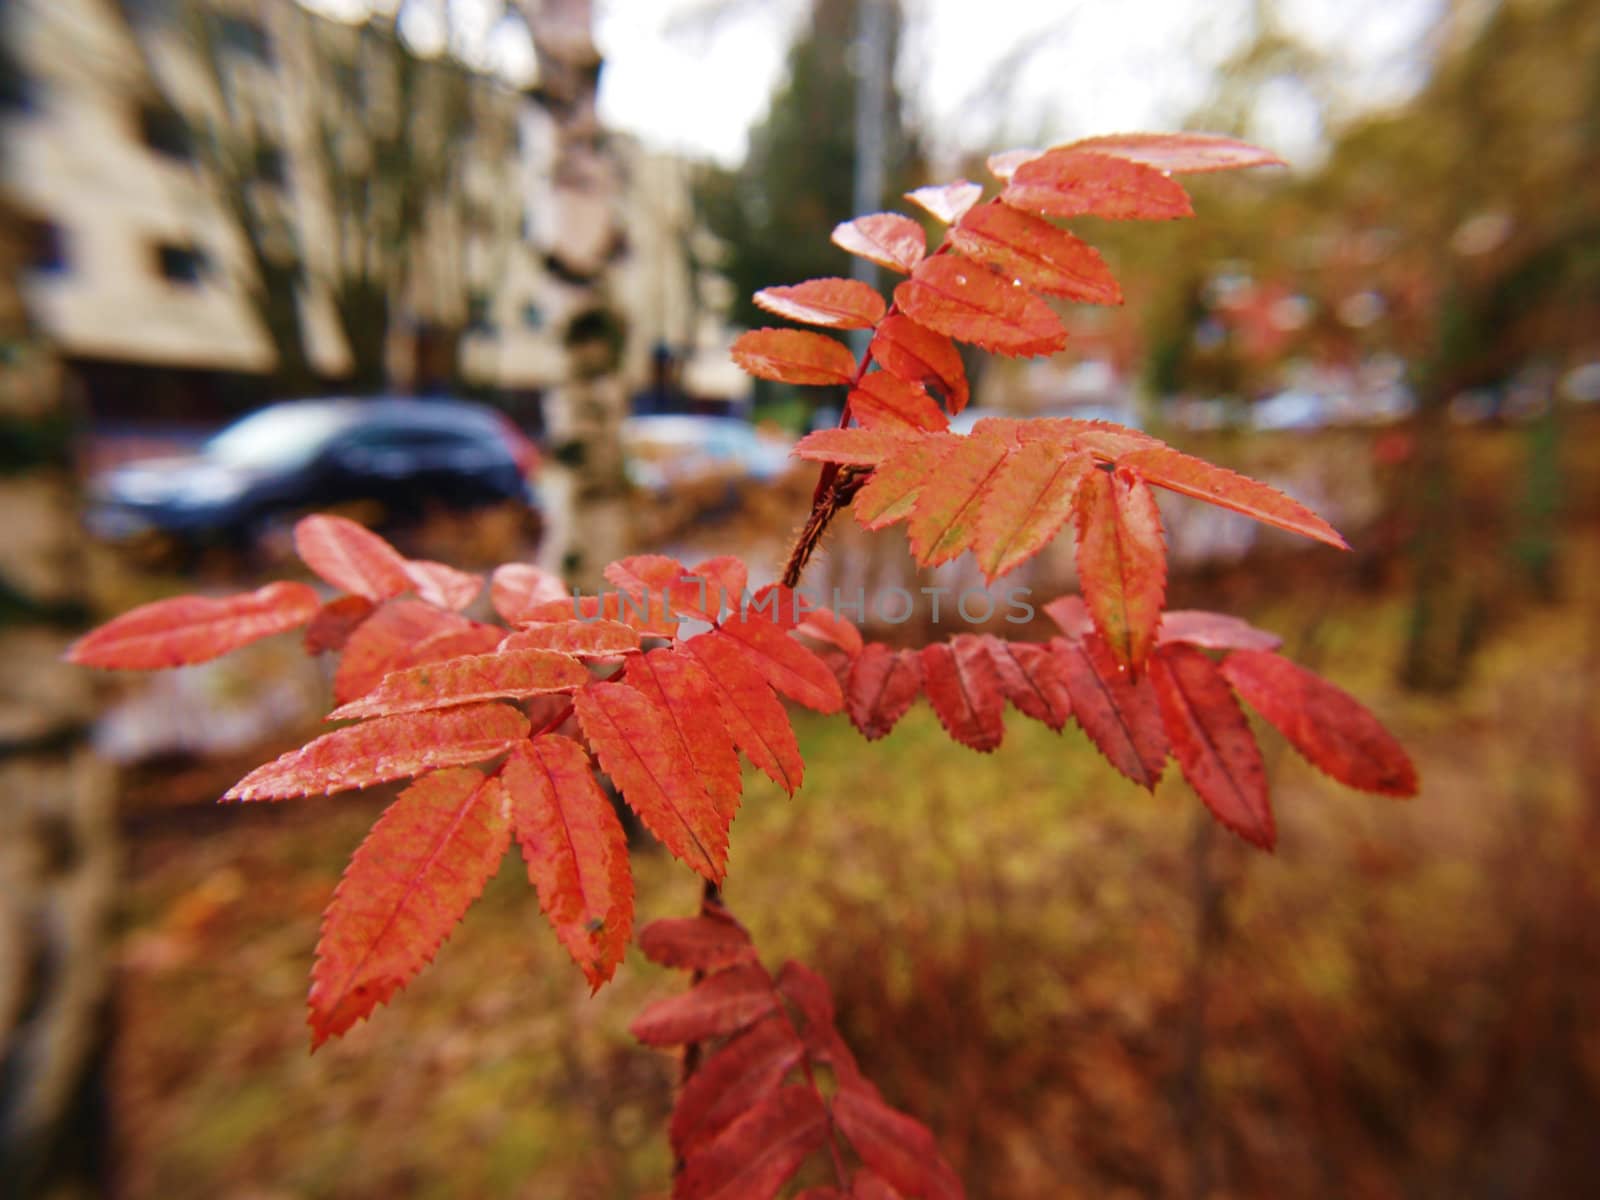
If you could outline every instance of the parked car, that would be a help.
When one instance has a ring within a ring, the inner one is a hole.
[[[197,454],[144,460],[120,465],[91,481],[88,520],[91,533],[117,541],[155,533],[190,544],[224,541],[247,546],[265,526],[303,511],[362,501],[377,502],[391,519],[417,518],[430,503],[461,511],[508,501],[537,505],[531,481],[538,464],[538,450],[504,415],[481,405],[450,400],[334,398],[280,402],[252,413],[204,441]]]
[[[627,475],[634,485],[652,491],[666,491],[677,485],[712,480],[770,480],[781,475],[795,464],[790,455],[793,443],[783,436],[768,434],[739,418],[689,414],[659,414],[628,417],[622,430]]]

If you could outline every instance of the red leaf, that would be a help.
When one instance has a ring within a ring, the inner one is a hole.
[[[1223,614],[1193,610],[1170,610],[1164,613],[1157,635],[1157,643],[1184,642],[1209,649],[1228,650],[1236,649],[1273,650],[1281,645],[1281,638],[1269,632],[1258,629],[1239,618]]]
[[[468,606],[482,589],[483,581],[481,576],[460,571],[445,564],[424,560],[405,560],[404,569],[417,595],[427,602],[456,612]]]
[[[792,795],[803,780],[803,763],[793,731],[784,708],[768,684],[740,649],[727,639],[701,634],[682,644],[699,659],[716,690],[718,712],[737,745],[751,762]]]
[[[1032,148],[1018,148],[995,153],[986,158],[986,167],[995,177],[1003,182],[1008,181],[1020,165],[1042,156],[1046,151]]]
[[[1081,302],[1115,306],[1123,302],[1122,291],[1098,252],[1090,245],[1038,217],[1004,205],[983,205],[971,211],[950,232],[951,243],[960,253],[984,263],[1038,291]]]
[[[893,1109],[869,1093],[853,1089],[841,1089],[832,1100],[835,1123],[867,1165],[884,1176],[891,1185],[905,1194],[932,1200],[960,1200],[965,1194],[962,1184],[940,1154],[932,1135],[921,1123]]]
[[[1347,550],[1349,546],[1333,527],[1313,512],[1271,487],[1164,446],[1154,446],[1131,451],[1117,457],[1117,466],[1136,471],[1150,483],[1235,511],[1259,521]]]
[[[1190,784],[1222,824],[1255,845],[1269,849],[1275,844],[1275,832],[1263,759],[1243,713],[1215,663],[1200,650],[1177,643],[1164,646],[1154,658],[1151,676],[1172,750]]]
[[[496,648],[505,635],[501,628],[477,623],[415,600],[391,600],[352,632],[334,676],[334,699],[341,704],[366,696],[390,672],[469,654],[486,653]]]
[[[1044,611],[1056,624],[1067,638],[1077,641],[1093,629],[1093,620],[1081,597],[1076,595],[1065,595],[1044,605]]]
[[[252,771],[224,795],[227,800],[256,801],[336,792],[417,775],[432,769],[463,765],[494,757],[526,737],[530,728],[525,717],[515,709],[499,703],[382,718],[333,731]]]
[[[796,443],[793,452],[796,456],[813,461],[834,462],[843,465],[874,466],[905,447],[916,444],[929,436],[913,429],[898,427],[873,428],[836,428],[819,430],[808,434]]]
[[[498,777],[509,801],[511,823],[541,907],[559,939],[595,990],[612,977],[626,950],[633,923],[633,887],[625,834],[608,797],[595,781],[588,757],[575,741],[547,733],[514,748]]]
[[[865,429],[908,429],[938,431],[949,428],[948,418],[920,383],[909,383],[886,371],[880,370],[867,375],[859,387],[849,393],[850,412]]]
[[[1118,157],[1142,163],[1163,171],[1179,173],[1199,173],[1267,165],[1288,165],[1269,151],[1229,137],[1200,133],[1133,133],[1095,136],[1077,141],[1061,148],[1065,150],[1086,151]]]
[[[852,723],[869,740],[875,740],[888,734],[915,701],[923,683],[920,661],[915,652],[893,650],[879,643],[867,644],[852,666],[847,686],[846,703]]]
[[[657,1047],[680,1045],[732,1034],[754,1023],[778,1008],[778,1001],[772,980],[765,968],[756,963],[735,965],[712,974],[686,992],[653,1002],[630,1023],[630,1031],[640,1042]]]
[[[1000,199],[1012,207],[1056,218],[1090,215],[1113,219],[1167,219],[1191,216],[1193,211],[1184,189],[1160,170],[1122,157],[1058,148],[1017,166]]]
[[[930,185],[905,193],[905,197],[944,223],[949,224],[958,220],[981,198],[982,186],[962,179],[943,185]]]
[[[379,602],[409,589],[412,583],[406,569],[406,559],[385,540],[355,522],[343,517],[319,514],[304,518],[295,525],[294,538],[297,553],[311,570],[327,582],[348,592]]]
[[[726,612],[737,612],[743,602],[748,583],[748,573],[745,564],[735,556],[719,556],[702,562],[688,569],[685,582],[681,582],[673,588],[671,595],[676,609],[714,621]]]
[[[939,462],[959,444],[954,434],[931,434],[906,443],[883,461],[857,493],[851,504],[851,510],[858,522],[871,531],[888,527],[909,516],[917,503],[923,486]]]
[[[776,980],[777,989],[803,1017],[802,1037],[809,1055],[832,1069],[840,1086],[870,1091],[874,1087],[861,1073],[853,1054],[838,1033],[834,1023],[835,1008],[830,989],[822,977],[798,961],[785,961]]]
[[[936,488],[923,487],[914,503],[907,531],[913,556],[923,566],[934,566],[956,557],[972,544],[980,525],[984,502],[994,480],[998,478],[1010,449],[1007,443],[995,437],[971,436],[957,440],[951,450],[934,464],[931,475],[939,481]]]
[[[1120,663],[1140,671],[1153,645],[1166,587],[1165,549],[1160,518],[1153,494],[1138,475],[1124,470],[1113,472],[1091,470],[1077,493],[1078,539],[1076,559],[1082,593],[1097,626]]]
[[[835,713],[843,706],[843,697],[836,679],[825,663],[810,650],[769,622],[753,615],[748,619],[729,618],[707,636],[727,639],[736,645],[751,664],[774,689],[799,703],[822,713]]]
[[[832,231],[831,240],[842,249],[900,273],[909,273],[926,254],[926,238],[922,225],[898,213],[877,213],[863,216],[841,223]]]
[[[414,783],[387,809],[353,857],[323,918],[308,1004],[313,1049],[351,1027],[398,991],[429,961],[495,871],[509,843],[510,832],[496,785],[487,783],[478,771],[462,769],[437,772]]]
[[[1419,786],[1415,768],[1400,743],[1354,698],[1304,668],[1277,655],[1241,648],[1223,660],[1220,671],[1230,684],[1312,764],[1335,779],[1359,790],[1400,797],[1414,796]]]
[[[1100,636],[1090,631],[1078,641],[1056,640],[1049,645],[1064,667],[1075,719],[1112,765],[1137,784],[1152,791],[1160,777],[1167,757],[1167,743],[1157,700],[1147,675],[1136,679],[1118,664]]]
[[[910,318],[939,332],[998,353],[1014,356],[1031,356],[1053,353],[1066,346],[1067,332],[1050,307],[1027,290],[982,264],[947,255],[926,259],[895,291],[896,305]]]
[[[862,651],[864,643],[860,633],[855,625],[826,608],[809,609],[803,618],[795,627],[793,632],[809,637],[837,648],[852,659]]]
[[[877,1173],[869,1168],[863,1168],[854,1174],[849,1200],[904,1200],[903,1194],[895,1189]]]
[[[307,627],[303,644],[308,655],[318,655],[326,652],[343,650],[352,634],[375,610],[373,602],[362,596],[346,594],[322,605]]]
[[[769,287],[756,292],[753,298],[757,307],[790,320],[835,329],[871,328],[885,315],[886,305],[881,295],[868,284],[854,279],[821,278],[786,287]]]
[[[331,720],[393,715],[473,704],[492,699],[517,698],[576,689],[591,680],[588,671],[569,655],[538,649],[523,649],[460,657],[387,674],[375,691],[328,714]]]
[[[682,744],[669,734],[671,719],[657,704],[629,685],[596,681],[576,694],[574,704],[579,722],[600,763],[634,811],[670,852],[702,875],[717,883],[724,874],[728,845],[728,822],[708,797]]]
[[[759,588],[747,602],[743,602],[736,610],[739,619],[763,620],[785,633],[797,627],[806,604],[792,589],[785,587],[780,583],[772,583]]]
[[[732,357],[741,368],[759,378],[802,385],[848,384],[855,375],[856,361],[847,347],[823,335],[793,330],[764,328],[743,333],[732,346]]]
[[[566,621],[527,627],[507,635],[498,648],[503,652],[530,649],[552,650],[579,657],[610,658],[636,651],[640,648],[640,637],[636,630],[618,622],[600,619],[593,621]]]
[[[639,947],[649,960],[666,967],[708,972],[743,963],[756,961],[755,948],[746,930],[729,915],[713,909],[713,913],[687,918],[670,918],[653,921],[641,931],[638,939]]]
[[[940,722],[953,739],[975,750],[987,753],[999,745],[1004,735],[1003,713],[1005,700],[998,673],[981,636],[963,633],[948,643],[932,643],[920,651],[924,689]]]
[[[680,1158],[688,1157],[711,1140],[741,1114],[778,1089],[783,1080],[802,1058],[805,1049],[786,1017],[775,1013],[735,1036],[713,1053],[682,1088],[673,1112],[669,1132],[672,1147]]]
[[[1002,693],[1019,711],[1059,732],[1072,714],[1071,700],[1064,663],[1044,646],[1028,643],[1017,643],[987,635],[985,643],[994,662]]]
[[[714,685],[693,656],[679,649],[656,649],[629,664],[625,681],[660,706],[668,720],[662,736],[675,736],[690,760],[711,803],[726,823],[731,823],[738,810],[742,793],[742,778],[737,753],[726,725],[714,718],[717,703]]]
[[[934,387],[943,395],[949,412],[956,415],[966,407],[969,397],[969,389],[960,352],[949,338],[899,314],[891,314],[882,322],[869,345],[869,355],[888,373],[908,383]]]
[[[524,620],[528,611],[552,601],[570,600],[570,593],[560,578],[532,564],[510,563],[496,567],[491,579],[490,596],[492,607],[507,623],[514,624]]]
[[[828,1112],[815,1091],[808,1086],[792,1085],[775,1092],[737,1118],[688,1160],[674,1187],[674,1200],[771,1200],[802,1165],[805,1159],[827,1141],[829,1126]]]
[[[1160,447],[1165,444],[1147,434],[1115,423],[1068,418],[1036,418],[1024,420],[987,418],[977,423],[975,429],[988,426],[1007,427],[1015,431],[1016,440],[1023,443],[1041,441],[1057,445],[1063,453],[1088,452],[1103,460],[1111,460],[1128,451],[1150,447]]]
[[[221,598],[182,596],[146,604],[132,610],[79,638],[66,652],[66,661],[86,666],[143,670],[165,668],[207,661],[262,638],[306,624],[318,613],[319,601],[313,589],[302,583],[278,582],[252,592]]]
[[[1040,441],[1023,446],[1004,460],[992,481],[981,512],[977,515],[974,548],[979,567],[990,582],[1011,571],[1044,548],[1073,513],[1074,497],[1086,474],[1094,467],[1089,454],[1061,454],[1058,449]]]

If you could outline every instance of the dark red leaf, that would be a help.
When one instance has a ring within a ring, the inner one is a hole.
[[[1166,589],[1165,547],[1160,517],[1153,494],[1138,475],[1121,469],[1114,472],[1089,470],[1077,493],[1078,542],[1076,556],[1080,587],[1096,625],[1120,663],[1140,671],[1153,646]]]
[[[895,291],[895,301],[900,310],[915,321],[958,340],[973,343],[994,352],[1014,356],[1033,356],[1057,352],[1067,344],[1067,331],[1046,303],[985,265],[955,256],[945,255],[926,259]]]
[[[982,186],[962,179],[945,185],[929,185],[904,194],[906,197],[942,222],[949,224],[958,220],[981,198]]]
[[[771,1200],[802,1165],[806,1158],[825,1143],[829,1129],[828,1113],[813,1088],[795,1084],[773,1093],[737,1118],[688,1159],[674,1186],[674,1200]]]
[[[869,429],[890,428],[938,431],[949,428],[948,418],[920,383],[909,383],[886,371],[880,370],[866,376],[859,387],[849,393],[850,412],[863,427]]]
[[[1090,632],[1077,641],[1058,639],[1049,644],[1053,653],[1060,658],[1066,674],[1074,718],[1112,765],[1140,786],[1153,790],[1162,772],[1167,755],[1167,744],[1158,703],[1147,675],[1135,679],[1127,669],[1119,665],[1098,634]]]
[[[1269,486],[1164,446],[1155,446],[1130,451],[1117,457],[1117,466],[1135,471],[1150,483],[1245,515],[1262,522],[1344,549],[1350,547],[1332,526],[1305,507]]]
[[[993,659],[1003,694],[1019,711],[1059,732],[1072,714],[1071,701],[1064,662],[1044,646],[1030,643],[1018,643],[986,635],[985,643]]]
[[[1113,219],[1167,219],[1191,216],[1193,211],[1184,189],[1160,170],[1122,157],[1059,148],[1017,165],[1000,198],[1011,207],[1056,218],[1090,215]]]
[[[374,691],[331,712],[328,719],[333,720],[393,715],[479,703],[486,700],[523,697],[574,690],[590,680],[589,672],[575,659],[565,654],[539,649],[521,649],[460,657],[389,673]]]
[[[862,1074],[854,1056],[837,1032],[833,999],[826,981],[818,974],[797,961],[789,960],[781,967],[776,983],[778,990],[802,1017],[801,1033],[809,1056],[831,1068],[840,1086],[872,1091],[874,1086]]]
[[[805,1053],[803,1045],[785,1016],[774,1013],[741,1032],[712,1054],[681,1089],[668,1131],[673,1148],[680,1157],[688,1157],[740,1115],[776,1090]]]
[[[935,388],[943,395],[949,412],[956,415],[966,407],[969,397],[969,389],[960,352],[949,338],[902,315],[890,313],[880,325],[869,345],[869,354],[885,371],[906,382]]]
[[[1310,763],[1340,782],[1364,791],[1399,797],[1415,796],[1419,785],[1415,768],[1400,743],[1356,699],[1302,667],[1277,655],[1243,648],[1229,655],[1221,664],[1221,674],[1255,710],[1280,731]]]
[[[764,328],[743,333],[732,346],[732,357],[741,368],[759,378],[802,385],[823,385],[848,384],[854,376],[856,367],[854,356],[844,344],[823,335],[795,330]]]
[[[306,584],[278,582],[252,592],[224,598],[181,596],[140,606],[81,637],[66,651],[66,660],[80,665],[122,669],[159,669],[207,661],[262,638],[306,624],[319,612],[318,595]]]
[[[693,762],[673,732],[670,716],[656,703],[625,683],[593,682],[575,695],[574,706],[580,725],[604,770],[642,821],[673,855],[713,882],[723,878],[728,846],[728,820],[717,808],[698,779]]]
[[[922,684],[920,660],[915,652],[893,650],[879,643],[870,643],[864,647],[852,666],[847,687],[846,702],[851,721],[868,740],[875,740],[886,735],[914,703]]]
[[[376,607],[373,602],[362,596],[346,594],[322,605],[307,627],[304,637],[305,651],[312,656],[327,652],[343,650],[354,631],[374,612]]]
[[[847,1200],[905,1200],[903,1193],[896,1190],[880,1175],[869,1168],[863,1168],[856,1172],[852,1180],[851,1192]]]
[[[1223,614],[1193,610],[1169,610],[1163,614],[1157,637],[1158,643],[1183,642],[1209,649],[1228,650],[1234,649],[1275,650],[1281,643],[1281,637],[1254,627],[1239,618]]]
[[[926,254],[926,238],[922,225],[898,213],[879,213],[862,216],[839,224],[832,233],[831,241],[848,252],[900,273],[909,273]]]
[[[960,253],[986,264],[1036,290],[1080,302],[1107,305],[1122,304],[1122,291],[1096,249],[1040,218],[1005,205],[981,205],[970,212],[951,230],[950,241]]]
[[[779,316],[802,323],[836,329],[852,329],[871,328],[885,315],[886,305],[881,295],[868,284],[854,279],[821,278],[786,287],[768,287],[756,292],[753,298],[756,306]]]
[[[633,887],[625,834],[608,797],[596,782],[587,755],[575,741],[552,733],[515,746],[499,776],[509,807],[512,825],[541,907],[559,939],[595,990],[611,978],[623,957],[633,926]]]
[[[696,917],[658,919],[641,930],[638,940],[639,947],[648,959],[666,967],[708,972],[743,963],[756,961],[756,952],[749,935],[741,925],[729,915],[716,909]]]
[[[855,625],[826,608],[808,609],[803,619],[794,627],[793,632],[835,647],[852,659],[862,651],[864,643],[860,633]]]
[[[346,1030],[396,993],[429,961],[495,871],[509,843],[510,831],[497,787],[475,770],[439,771],[415,782],[387,809],[353,857],[323,918],[308,1004],[313,1049]]]
[[[631,1022],[629,1029],[640,1042],[657,1047],[680,1045],[733,1034],[777,1010],[778,1000],[770,974],[758,963],[744,963],[713,973],[686,992],[653,1002]]]
[[[1244,715],[1216,664],[1203,651],[1177,642],[1162,647],[1153,659],[1151,676],[1171,748],[1190,784],[1222,824],[1254,844],[1270,850],[1275,842],[1275,830],[1263,760]]]
[[[304,518],[295,525],[294,540],[297,552],[308,567],[327,582],[348,592],[379,602],[409,589],[412,585],[404,557],[382,538],[348,518],[319,514]]]
[[[463,765],[491,758],[505,751],[529,734],[528,720],[517,710],[502,704],[485,704],[443,711],[385,717],[333,731],[249,773],[224,795],[226,800],[256,801],[329,793],[417,775],[438,768]]]
[[[981,636],[963,633],[948,643],[933,643],[923,648],[920,654],[924,690],[940,722],[953,739],[975,750],[987,753],[999,745],[1004,735],[1003,715],[1005,700],[997,670]]]
[[[944,1160],[931,1133],[921,1123],[893,1109],[869,1093],[853,1089],[842,1089],[833,1098],[833,1117],[838,1127],[866,1164],[902,1193],[928,1200],[959,1200],[966,1195],[959,1179]]]

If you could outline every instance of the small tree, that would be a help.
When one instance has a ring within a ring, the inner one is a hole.
[[[625,558],[605,568],[612,592],[573,597],[556,578],[524,563],[500,566],[490,581],[490,601],[504,626],[462,616],[484,582],[439,563],[413,561],[346,519],[311,516],[295,532],[305,564],[342,594],[326,601],[306,583],[278,583],[231,599],[175,598],[129,612],[77,642],[74,662],[147,669],[204,660],[261,637],[305,625],[308,651],[340,653],[331,718],[352,722],[248,774],[224,798],[262,802],[413,778],[356,853],[325,915],[308,1004],[313,1048],[370,1015],[428,962],[516,840],[555,934],[595,989],[611,978],[633,934],[633,892],[623,831],[596,777],[604,773],[662,844],[706,881],[699,915],[653,921],[637,938],[649,959],[693,972],[691,989],[647,1008],[632,1028],[647,1045],[684,1048],[682,1085],[670,1128],[679,1197],[775,1197],[813,1155],[830,1181],[808,1197],[952,1197],[964,1192],[924,1126],[885,1103],[837,1032],[827,983],[795,961],[770,973],[722,900],[730,824],[741,801],[740,754],[791,793],[805,768],[780,696],[825,713],[843,710],[868,740],[884,736],[922,695],[955,741],[987,753],[1003,741],[1005,704],[1057,730],[1073,719],[1121,773],[1152,789],[1170,756],[1218,821],[1250,843],[1271,849],[1276,833],[1261,753],[1237,699],[1241,696],[1318,768],[1355,788],[1399,797],[1415,793],[1416,775],[1403,749],[1354,699],[1276,653],[1279,639],[1228,615],[1165,611],[1165,544],[1152,487],[1176,491],[1343,549],[1328,523],[1282,494],[1118,425],[1067,419],[981,420],[967,436],[948,428],[969,397],[954,338],[1017,357],[1060,350],[1066,330],[1043,296],[1115,304],[1121,293],[1097,254],[1052,218],[1166,219],[1190,215],[1188,196],[1171,175],[1276,163],[1241,141],[1204,135],[1124,135],[993,157],[999,195],[964,180],[909,196],[949,230],[930,255],[921,224],[897,213],[870,214],[837,226],[834,243],[905,276],[889,302],[862,282],[827,277],[756,293],[761,309],[807,325],[871,331],[862,358],[825,334],[782,328],[755,329],[735,343],[734,358],[759,378],[848,389],[842,426],[805,437],[797,453],[822,465],[811,511],[775,584],[750,594],[745,564],[727,556],[687,567],[659,554]],[[870,530],[904,522],[915,561],[932,567],[970,550],[991,583],[1029,559],[1072,522],[1082,592],[1044,605],[1060,634],[1040,643],[966,631],[911,651],[866,641],[857,626],[798,590],[808,561],[831,521],[845,507]]]

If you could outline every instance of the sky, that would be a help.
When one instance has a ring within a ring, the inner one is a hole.
[[[1005,145],[1043,144],[1096,133],[1177,127],[1212,95],[1217,66],[1248,39],[1259,0],[903,0],[908,30],[896,80],[938,158]],[[595,0],[595,36],[606,61],[598,97],[603,120],[655,147],[734,165],[743,157],[748,128],[759,120],[782,77],[785,53],[810,8],[806,0]],[[1286,30],[1317,47],[1330,63],[1325,97],[1292,77],[1269,84],[1256,136],[1295,163],[1312,166],[1323,147],[1322,98],[1337,117],[1402,100],[1421,80],[1425,38],[1446,0],[1278,0],[1272,5]],[[422,53],[451,51],[480,67],[522,81],[534,70],[531,47],[503,0],[301,0],[307,7],[355,20],[372,8],[399,9],[401,33]]]

